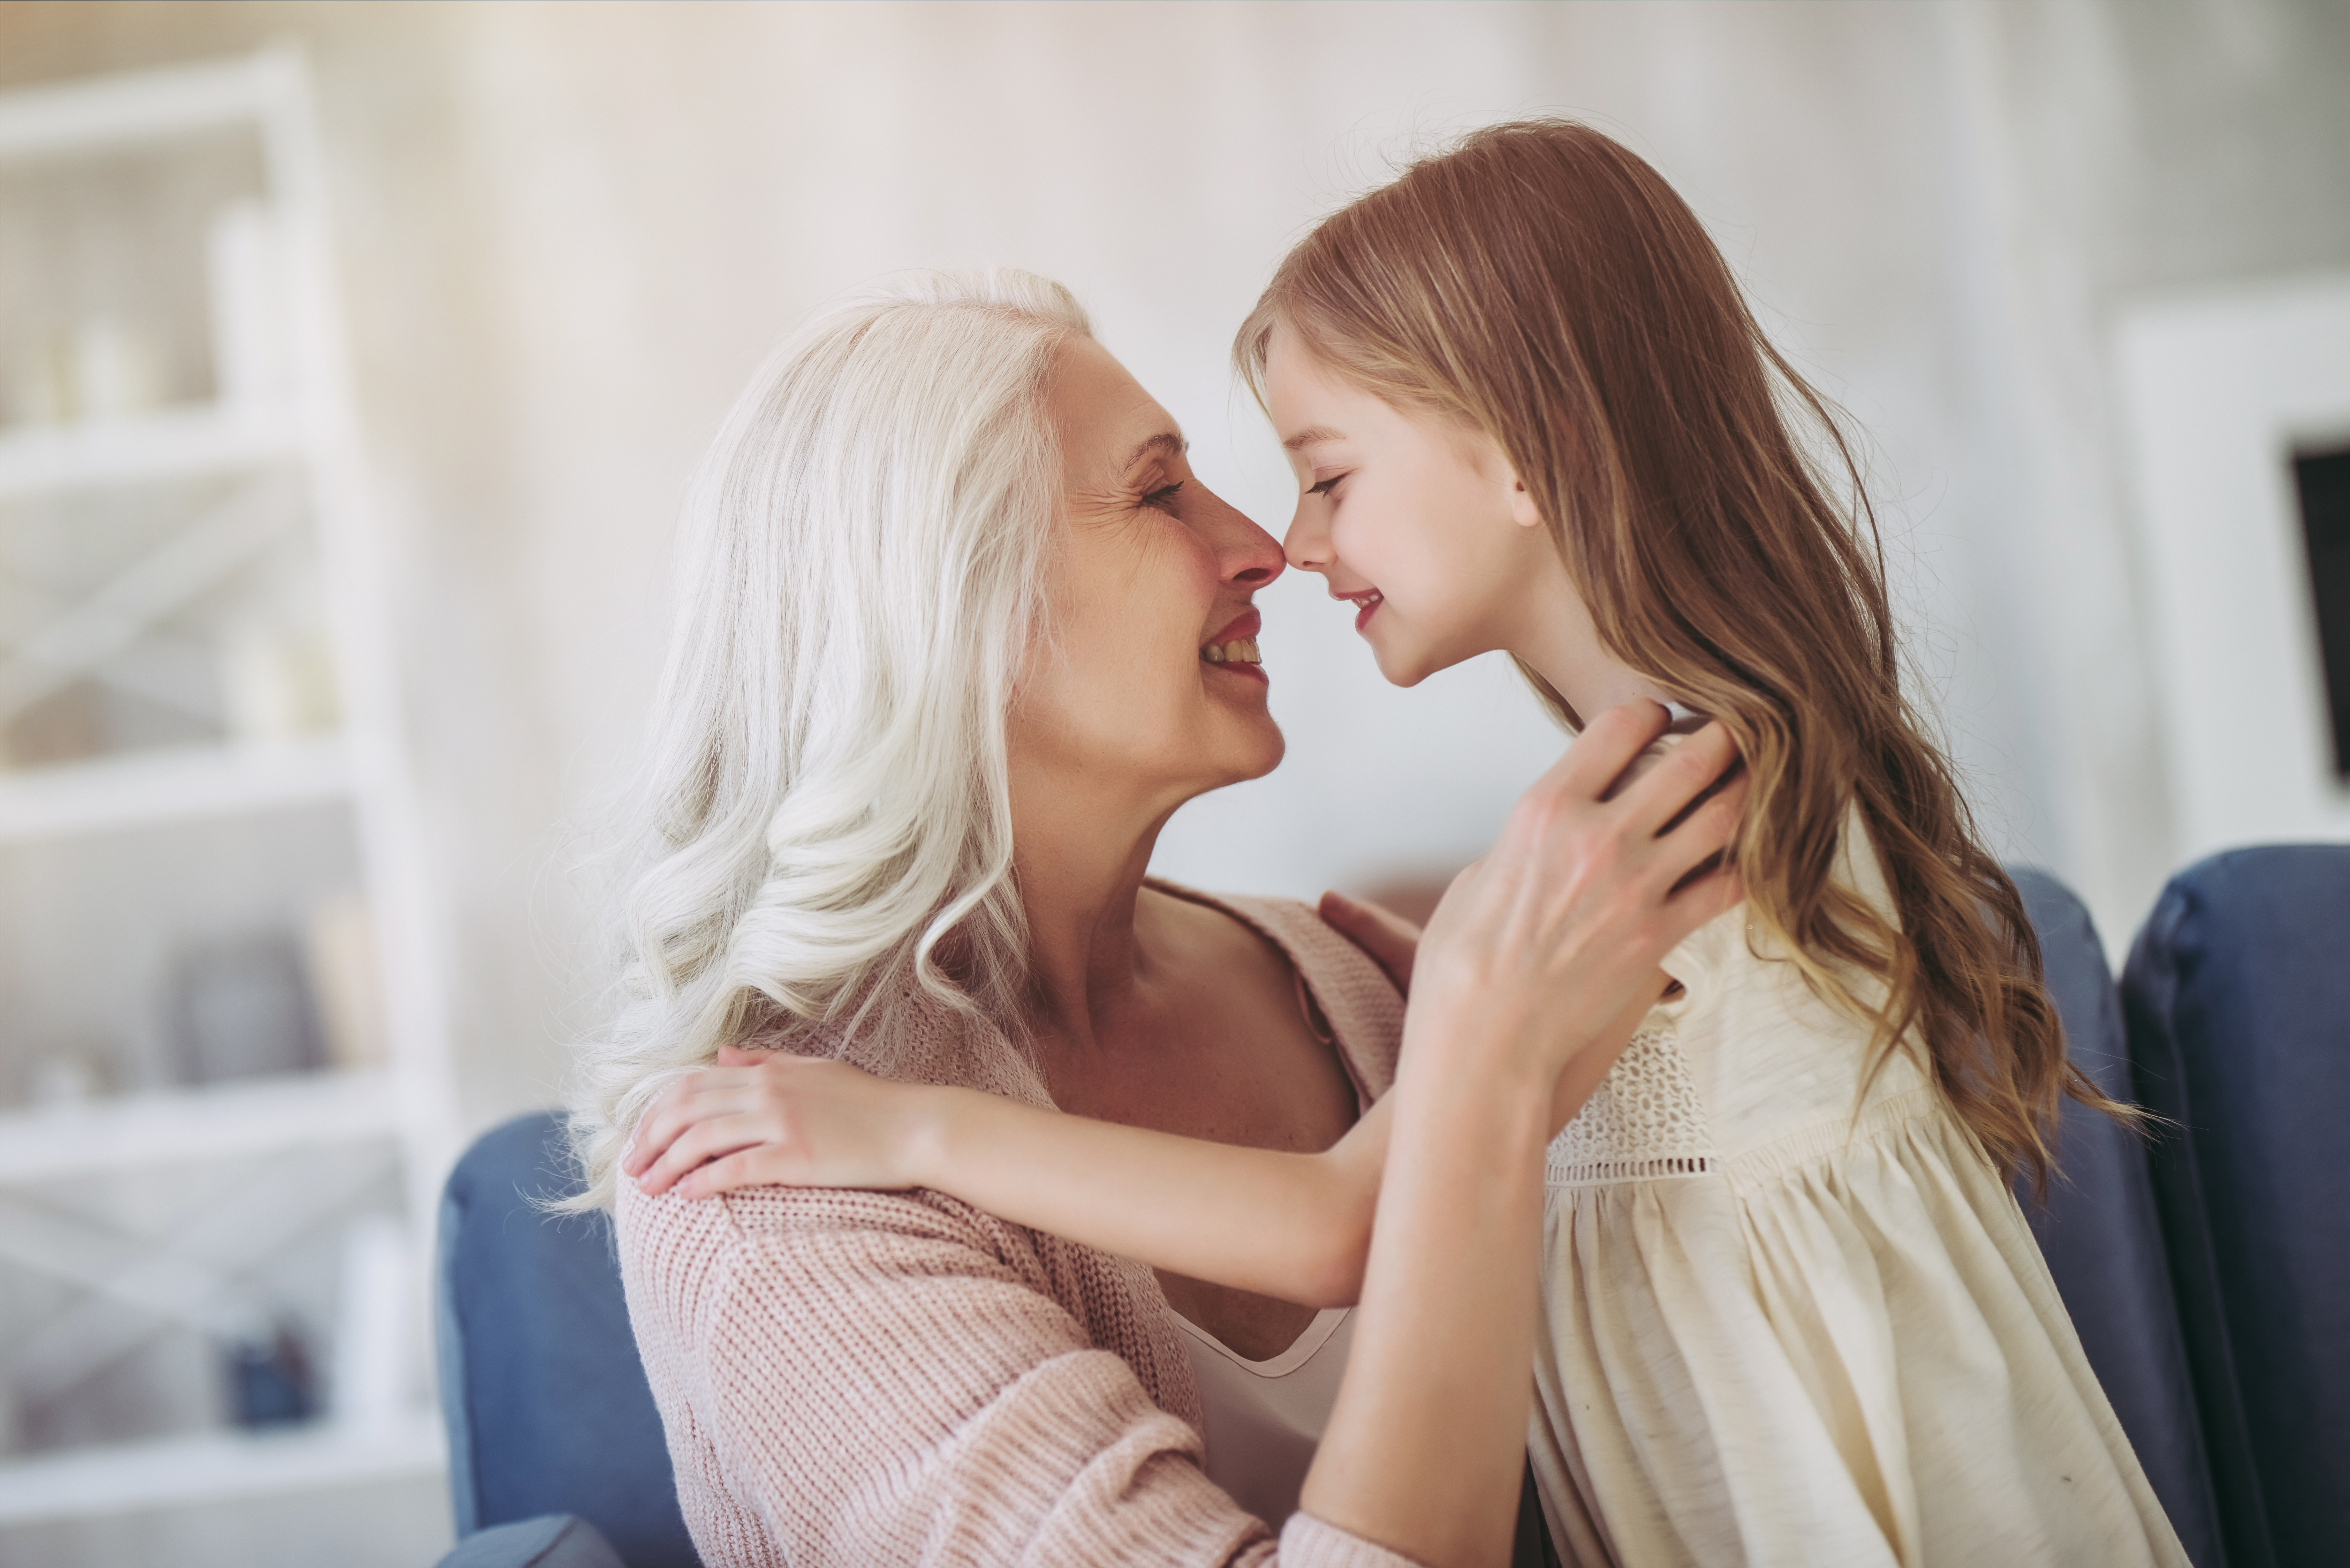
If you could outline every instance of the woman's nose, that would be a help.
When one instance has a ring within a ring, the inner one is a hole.
[[[1221,579],[1253,589],[1268,586],[1285,567],[1283,546],[1265,531],[1236,509],[1224,505],[1220,509],[1225,514],[1217,547]]]

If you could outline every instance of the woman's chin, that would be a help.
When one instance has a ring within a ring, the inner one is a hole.
[[[1274,771],[1285,754],[1285,739],[1269,714],[1259,714],[1255,721],[1227,739],[1216,751],[1227,762],[1217,787],[1263,777]]]

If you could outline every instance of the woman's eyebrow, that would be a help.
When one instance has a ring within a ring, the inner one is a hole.
[[[1146,438],[1126,458],[1120,467],[1120,472],[1131,471],[1149,454],[1155,451],[1172,457],[1180,457],[1188,451],[1188,442],[1178,434],[1170,431],[1161,431]]]
[[[1309,445],[1324,442],[1342,441],[1346,439],[1342,432],[1327,426],[1314,426],[1299,431],[1282,442],[1284,451],[1296,452]]]

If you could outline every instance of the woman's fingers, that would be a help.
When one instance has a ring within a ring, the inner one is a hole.
[[[1670,719],[1663,705],[1642,700],[1607,709],[1590,720],[1564,754],[1533,786],[1533,790],[1560,793],[1597,802],[1640,753],[1663,732]]]
[[[1664,833],[1711,790],[1729,787],[1724,782],[1740,762],[1735,747],[1726,729],[1717,721],[1668,748],[1664,755],[1627,784],[1616,802],[1635,827],[1652,836]]]
[[[1676,885],[1709,858],[1727,854],[1733,846],[1743,817],[1750,780],[1742,774],[1725,782],[1721,789],[1687,812],[1687,816],[1654,840],[1659,870],[1669,875],[1669,885]]]
[[[1387,973],[1399,991],[1409,996],[1412,971],[1422,932],[1420,928],[1376,903],[1359,901],[1333,891],[1324,893],[1318,909],[1325,921],[1360,948]]]

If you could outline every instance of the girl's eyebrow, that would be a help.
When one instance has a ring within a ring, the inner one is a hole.
[[[1332,428],[1325,426],[1314,426],[1299,431],[1282,442],[1284,451],[1295,452],[1312,444],[1346,440],[1343,433]]]

